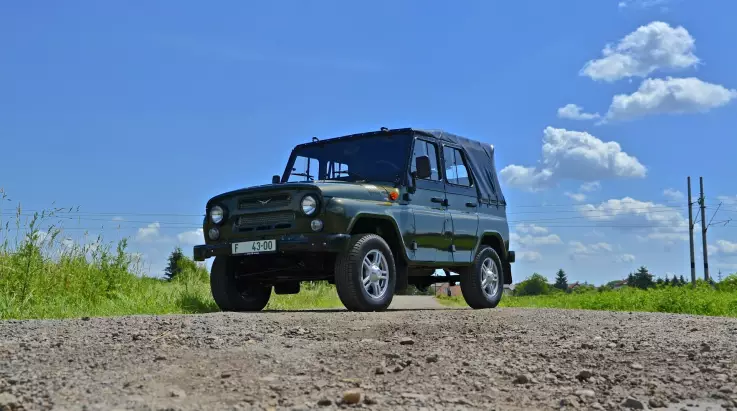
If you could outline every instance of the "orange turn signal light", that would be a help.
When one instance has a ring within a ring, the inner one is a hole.
[[[397,200],[399,196],[399,195],[397,191],[393,191],[389,193],[389,199],[393,201]]]

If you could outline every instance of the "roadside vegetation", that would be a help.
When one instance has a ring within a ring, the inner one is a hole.
[[[629,275],[626,280],[614,281],[599,287],[589,284],[568,284],[562,269],[557,272],[555,283],[550,284],[544,276],[536,273],[515,286],[513,294],[504,296],[500,305],[506,307],[523,307],[631,311],[659,312],[717,316],[737,317],[737,273],[727,276],[718,281],[710,281],[698,280],[695,287],[681,277],[655,279],[646,267],[641,267],[637,272]],[[439,301],[443,304],[451,306],[467,306],[461,297],[438,296]]]
[[[176,249],[170,255],[168,265],[162,277],[144,276],[139,258],[128,250],[128,241],[124,239],[116,243],[106,242],[101,236],[84,242],[72,241],[59,226],[59,209],[30,214],[18,207],[12,216],[0,215],[0,319],[57,318],[143,314],[199,313],[219,311],[210,294],[208,272],[204,265],[198,264]],[[273,295],[267,309],[274,310],[342,307],[334,288],[324,283],[311,283],[302,285],[302,292],[296,295]],[[5,196],[0,190],[0,199]]]
[[[19,206],[10,217],[0,214],[0,319],[58,318],[144,314],[204,313],[219,310],[210,296],[208,269],[186,256],[181,249],[174,249],[161,277],[144,276],[140,260],[129,251],[127,239],[112,243],[98,237],[88,241],[74,241],[65,235],[58,222],[57,213],[69,211],[57,209],[33,214],[24,213]],[[513,296],[506,295],[502,300],[501,307],[538,307],[630,311],[651,311],[737,317],[737,273],[708,283],[700,280],[695,289],[681,277],[655,279],[644,266],[624,280],[598,287],[588,284],[568,284],[565,273],[560,269],[551,285],[543,275],[535,274],[516,285]],[[289,310],[335,308],[342,307],[334,287],[324,282],[302,283],[301,293],[294,295],[273,295],[266,310]],[[441,303],[453,306],[466,306],[462,297],[437,296]],[[422,291],[410,286],[409,295],[432,295],[432,288]],[[6,196],[0,190],[0,201]]]

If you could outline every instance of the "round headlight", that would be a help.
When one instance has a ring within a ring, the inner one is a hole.
[[[312,215],[316,213],[318,204],[316,199],[312,195],[307,195],[302,199],[301,204],[302,211],[307,215]]]
[[[218,206],[214,206],[210,211],[210,217],[211,221],[215,224],[219,224],[223,221],[224,215],[224,211],[222,207]]]
[[[219,231],[215,226],[208,231],[209,238],[212,240],[217,240],[219,237]]]

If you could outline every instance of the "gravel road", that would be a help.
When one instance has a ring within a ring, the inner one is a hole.
[[[500,309],[477,311],[465,309],[437,309],[429,310],[397,310],[381,313],[353,313],[341,310],[305,312],[221,313],[198,315],[141,316],[43,321],[0,321],[0,411],[22,409],[95,410],[137,409],[142,410],[374,409],[378,410],[487,409],[720,409],[737,407],[737,320],[731,319],[642,313],[589,312],[542,309]]]

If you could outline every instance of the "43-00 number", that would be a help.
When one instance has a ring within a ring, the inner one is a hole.
[[[276,250],[276,240],[262,240],[260,241],[254,241],[235,243],[232,244],[232,254],[252,254],[257,253],[272,252]]]

